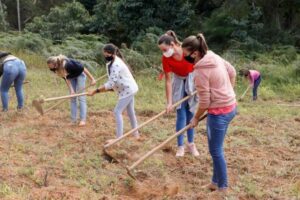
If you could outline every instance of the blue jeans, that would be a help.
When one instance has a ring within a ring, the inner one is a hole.
[[[211,155],[213,162],[213,171],[212,182],[220,188],[225,188],[228,186],[227,175],[227,168],[225,159],[224,154],[223,146],[224,140],[229,124],[235,116],[236,114],[236,107],[233,111],[227,114],[223,115],[216,115],[208,114],[207,119],[207,131],[209,151]]]
[[[23,83],[26,76],[26,67],[25,63],[21,60],[19,59],[15,59],[17,60],[8,61],[4,64],[2,81],[1,82],[1,89],[0,87],[1,93],[1,97],[3,109],[3,111],[7,111],[8,110],[9,96],[9,89],[14,82],[14,86],[17,98],[18,104],[17,108],[19,109],[23,108],[24,104]]]
[[[253,100],[256,100],[257,98],[257,91],[259,86],[261,82],[261,76],[259,76],[258,79],[257,78],[254,82],[253,91]]]
[[[181,104],[181,108],[179,109],[177,109],[176,130],[177,131],[181,130],[182,129],[189,124],[194,115],[190,110],[189,106],[188,101],[186,101]],[[190,129],[187,132],[187,136],[189,144],[194,142],[194,129]],[[184,134],[182,134],[177,137],[177,142],[178,146],[183,146],[184,144]],[[186,94],[183,96],[187,96]]]
[[[82,121],[86,121],[87,111],[87,109],[86,96],[79,96],[81,97],[76,97],[71,99],[71,118],[73,123],[77,122],[77,100],[79,100],[80,116],[80,120]],[[70,80],[71,84],[73,88],[76,93],[81,93],[85,91],[84,88],[85,88],[86,76],[83,72],[82,74],[75,78],[71,79]]]

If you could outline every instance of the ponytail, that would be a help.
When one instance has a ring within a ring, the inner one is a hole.
[[[206,55],[206,54],[208,50],[208,46],[205,39],[204,35],[201,33],[200,32],[197,36],[197,38],[199,41],[200,46],[199,47],[198,49],[202,56]]]
[[[201,33],[200,33],[196,36],[190,36],[183,40],[182,48],[184,48],[191,52],[193,52],[198,51],[202,57],[206,54],[208,50],[208,46],[205,39],[204,35]]]
[[[181,43],[178,38],[175,32],[171,30],[169,30],[165,33],[170,36],[174,39],[174,43],[179,46],[181,45]]]
[[[169,30],[159,38],[158,43],[159,45],[164,44],[171,45],[172,42],[178,46],[182,45],[181,44],[181,43],[178,38],[175,32],[171,30]]]
[[[123,55],[118,47],[111,43],[108,44],[107,44],[103,47],[103,51],[110,54],[118,56],[119,58],[123,60],[123,61],[126,65],[132,74],[133,74],[132,68],[130,66],[125,60]],[[110,70],[115,60],[115,57],[110,63],[108,66],[108,72],[110,76]]]
[[[124,56],[123,55],[118,47],[116,47],[116,55],[119,57],[125,62],[124,60]]]

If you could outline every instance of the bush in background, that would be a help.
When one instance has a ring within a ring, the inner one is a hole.
[[[88,12],[81,3],[75,1],[71,3],[66,3],[59,7],[58,6],[51,9],[48,15],[43,15],[39,17],[35,17],[33,21],[26,25],[26,30],[31,32],[38,33],[45,37],[49,38],[55,41],[60,42],[68,36],[71,36],[78,33],[82,32],[85,28],[86,24],[88,24],[91,19]]]

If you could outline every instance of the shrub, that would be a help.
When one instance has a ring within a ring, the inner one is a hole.
[[[16,43],[15,48],[18,50],[24,50],[31,51],[37,53],[45,53],[46,49],[51,45],[51,41],[43,38],[40,35],[32,33],[28,33],[21,35],[16,38]]]
[[[37,33],[41,34],[42,36],[50,38],[54,40],[61,41],[67,37],[67,36],[71,36],[84,30],[86,24],[88,24],[91,19],[88,12],[83,5],[78,2],[74,2],[70,3],[66,3],[59,7],[55,7],[51,9],[50,13],[46,16],[44,15],[40,17],[35,17],[33,21],[26,25],[26,30]]]
[[[47,39],[42,38],[40,35],[32,33],[25,33],[21,35],[13,32],[11,33],[0,33],[0,40],[1,48],[16,51],[24,51],[38,53],[42,53],[42,54],[46,51],[47,47],[51,45],[51,41]]]
[[[293,46],[276,46],[272,52],[271,51],[271,55],[275,61],[279,62],[286,65],[294,61],[297,57],[297,51],[295,47]]]
[[[126,48],[122,48],[121,50],[125,57],[126,62],[131,66],[134,71],[141,70],[151,67],[150,61],[148,59],[138,52],[131,49]]]

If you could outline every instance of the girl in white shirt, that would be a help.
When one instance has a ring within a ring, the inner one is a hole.
[[[138,126],[134,108],[134,95],[138,92],[138,88],[137,84],[132,75],[131,71],[125,62],[124,63],[123,57],[119,50],[115,45],[111,44],[106,44],[103,49],[103,53],[105,58],[107,62],[107,71],[109,79],[104,85],[89,93],[90,97],[97,93],[105,92],[113,90],[116,91],[119,97],[119,100],[114,110],[117,126],[116,135],[117,139],[123,135],[123,123],[122,112],[126,109],[129,117],[132,128],[136,128]],[[133,134],[137,137],[139,137],[138,130]]]

